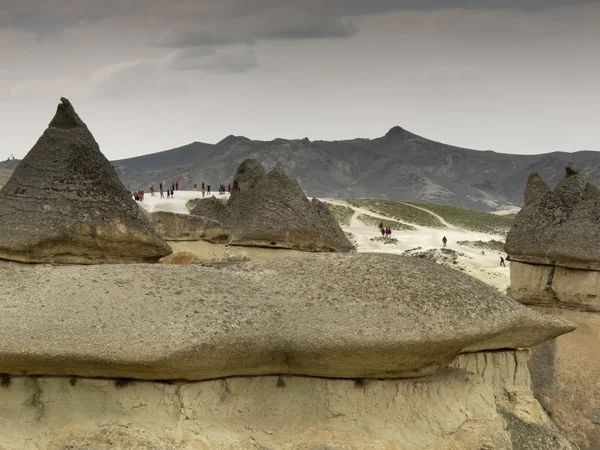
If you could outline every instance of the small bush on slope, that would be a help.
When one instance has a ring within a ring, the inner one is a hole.
[[[392,218],[400,221],[422,226],[437,228],[444,228],[445,226],[434,216],[426,212],[402,203],[398,201],[374,199],[343,199],[352,206],[363,208],[378,214]]]
[[[472,231],[500,234],[505,234],[514,223],[514,217],[508,216],[497,215],[469,209],[431,203],[410,201],[405,203],[426,209],[440,216],[449,223],[455,226]]]

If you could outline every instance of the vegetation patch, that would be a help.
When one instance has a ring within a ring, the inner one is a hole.
[[[374,199],[343,199],[349,204],[355,207],[363,208],[378,214],[392,218],[398,221],[405,222],[416,225],[437,228],[446,228],[439,219],[425,211],[413,207],[399,201]]]
[[[493,214],[469,209],[431,203],[410,201],[405,203],[426,209],[438,215],[452,225],[465,229],[473,231],[505,235],[513,225],[514,221],[514,217],[510,216]]]
[[[461,253],[451,249],[445,248],[439,249],[431,249],[423,251],[412,252],[407,254],[412,256],[430,260],[439,264],[455,268],[461,270],[466,270],[461,266],[459,264],[459,257],[466,257],[465,253]]]
[[[338,221],[340,225],[345,226],[350,226],[351,219],[354,214],[354,210],[350,207],[341,205],[333,204],[325,202],[326,205]]]
[[[378,227],[381,222],[383,222],[384,226],[388,226],[392,228],[392,230],[403,230],[412,231],[416,230],[416,228],[407,224],[391,220],[386,220],[375,217],[368,215],[362,214],[358,216],[359,220],[368,226]]]
[[[393,238],[389,238],[381,236],[379,237],[375,237],[370,239],[370,241],[375,242],[381,242],[385,244],[390,244],[397,245],[399,241],[397,239]]]
[[[504,247],[505,243],[501,241],[497,240],[483,241],[480,240],[476,241],[457,241],[458,246],[459,245],[480,249],[500,252],[504,252]]]

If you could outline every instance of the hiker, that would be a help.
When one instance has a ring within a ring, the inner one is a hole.
[[[502,267],[506,267],[505,265],[505,261],[503,257],[501,255],[500,257],[500,264]]]
[[[161,186],[160,193],[160,198],[164,199],[164,196],[163,191]]]
[[[176,185],[176,190],[179,190],[179,182],[176,182],[175,187]]]
[[[382,229],[384,228],[383,222],[381,221],[379,225],[379,228]]]
[[[151,191],[151,196],[154,197],[155,195],[155,189],[153,185],[152,185],[150,189]]]
[[[387,227],[386,232],[386,233],[389,239],[390,238],[391,238],[392,231],[390,227]]]
[[[443,246],[444,247],[446,247],[447,242],[447,238],[444,236],[442,240]]]
[[[203,199],[205,197],[205,193],[206,191],[204,186],[202,186],[201,193],[202,191],[202,195]]]
[[[164,190],[163,189],[163,184],[161,181],[159,185],[160,191]]]
[[[211,186],[209,185],[207,185],[207,193],[210,197],[211,191]]]
[[[174,198],[174,189],[171,189],[171,198]]]
[[[385,232],[386,234],[385,228],[382,226],[380,229],[382,236],[383,237],[385,237]]]
[[[138,192],[134,192],[133,196],[135,200],[135,201],[139,201],[139,196]]]

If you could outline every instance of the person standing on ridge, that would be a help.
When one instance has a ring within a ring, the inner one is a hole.
[[[155,189],[153,185],[152,185],[150,189],[151,191],[151,197],[154,197],[155,195]]]
[[[211,191],[211,186],[209,185],[207,185],[207,193],[210,197]]]
[[[446,247],[447,243],[447,238],[444,236],[442,240],[443,246],[444,247]]]
[[[502,267],[506,267],[505,265],[505,261],[503,257],[501,255],[500,257],[500,264]]]
[[[385,237],[385,228],[382,226],[380,229],[382,236],[383,237]]]
[[[231,194],[231,184],[228,184],[228,193]]]

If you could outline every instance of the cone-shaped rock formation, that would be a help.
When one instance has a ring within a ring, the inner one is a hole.
[[[227,205],[215,199],[194,201],[190,206],[192,215],[204,215],[224,223],[231,232],[231,245],[292,249],[316,252],[349,251],[352,246],[333,215],[323,203],[315,199],[308,200],[298,183],[288,177],[279,167],[266,174],[262,166],[255,160],[246,160],[240,166],[234,178],[234,190]]]
[[[48,128],[16,169],[8,182],[0,191],[0,259],[31,263],[53,263],[86,264],[137,262],[153,262],[171,253],[171,249],[150,225],[143,212],[135,203],[118,178],[110,163],[103,155],[88,128],[77,115],[70,102],[63,98]]]
[[[594,185],[586,182],[581,174],[575,168],[567,167],[565,177],[552,192],[536,172],[530,176],[525,193],[525,205],[518,214],[514,225],[507,238],[505,249],[511,260],[535,264],[558,265],[566,267],[587,269],[591,268],[600,269],[600,190]]]

